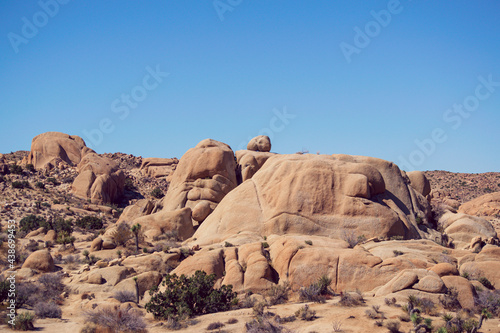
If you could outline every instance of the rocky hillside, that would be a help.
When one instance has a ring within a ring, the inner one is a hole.
[[[466,173],[456,173],[445,171],[426,171],[424,172],[429,181],[434,192],[440,191],[445,196],[458,201],[464,203],[486,194],[500,191],[500,172],[492,172],[476,174]]]
[[[482,331],[498,332],[500,308],[500,252],[498,234],[500,210],[499,173],[472,175],[439,171],[406,173],[390,162],[376,158],[346,155],[273,154],[269,137],[259,136],[249,142],[247,149],[235,152],[226,144],[210,139],[201,141],[180,158],[144,158],[120,153],[96,154],[79,137],[49,131],[34,138],[30,151],[0,155],[1,284],[13,270],[16,274],[20,311],[36,314],[35,327],[52,332],[118,330],[118,322],[135,332],[156,332],[177,328],[185,332],[205,332],[212,328],[227,332],[347,332],[427,331],[432,329],[417,325],[430,318],[434,327],[478,326],[485,309],[494,317],[483,323]],[[210,311],[225,310],[187,320],[171,313],[161,318],[166,304],[154,310],[155,299],[147,291],[158,287],[158,294],[166,289],[159,284],[170,273],[192,275],[200,269],[211,275],[216,288],[229,284],[239,297],[238,304],[220,303],[221,297],[211,297]],[[16,259],[8,258],[9,220],[16,220]],[[442,317],[445,311],[455,318],[447,324]],[[419,308],[417,318],[412,308]]]

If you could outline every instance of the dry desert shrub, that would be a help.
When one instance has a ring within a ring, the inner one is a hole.
[[[221,322],[214,322],[210,323],[207,327],[206,330],[214,330],[219,329],[225,326],[226,325]]]
[[[246,322],[245,327],[247,333],[283,333],[287,332],[286,328],[274,322],[267,316],[258,316],[250,322]]]
[[[399,327],[400,329],[400,322],[398,321],[388,321],[386,324],[386,328],[392,333],[398,333],[400,332]]]
[[[122,303],[129,302],[135,302],[137,297],[136,296],[135,292],[122,290],[114,293],[113,298],[114,298]]]
[[[288,281],[285,281],[283,284],[279,285],[273,285],[268,292],[269,299],[269,303],[272,305],[281,304],[285,303],[288,299],[288,295],[290,290],[290,285]]]
[[[127,241],[131,239],[133,235],[132,234],[130,227],[126,222],[120,222],[116,227],[116,228],[112,234],[112,236],[116,244],[119,245],[124,246],[127,242]]]
[[[357,293],[341,293],[341,298],[338,304],[342,306],[350,307],[359,306],[363,304],[364,303],[364,299],[360,292],[355,292]]]
[[[35,304],[34,308],[35,314],[38,318],[61,318],[62,312],[59,306],[56,304],[52,302],[40,302],[36,304]]]
[[[146,333],[146,325],[141,316],[140,311],[130,308],[126,310],[107,308],[100,308],[96,310],[84,312],[86,320],[112,332],[121,333],[129,333],[133,332],[142,333]]]

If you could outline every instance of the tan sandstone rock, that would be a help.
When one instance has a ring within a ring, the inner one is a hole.
[[[267,136],[262,135],[255,137],[250,140],[247,146],[247,150],[251,151],[266,152],[270,152],[271,148],[271,142],[269,137]]]
[[[500,215],[500,192],[486,194],[463,204],[459,208],[459,212],[464,213],[469,215],[480,216],[495,216]]]
[[[125,175],[116,162],[108,158],[100,156],[94,153],[86,154],[77,167],[79,174],[73,182],[71,191],[76,196],[85,199],[89,199],[94,203],[110,203],[115,202],[122,196],[124,189]]]
[[[21,268],[29,268],[37,270],[44,272],[51,272],[55,271],[55,267],[53,259],[49,251],[44,249],[40,250],[34,252],[27,258]]]
[[[269,158],[257,173],[228,194],[200,226],[194,235],[200,244],[209,244],[222,241],[239,232],[252,232],[262,236],[274,234],[302,234],[319,235],[340,238],[343,230],[348,229],[360,236],[385,238],[398,235],[407,238],[422,238],[421,231],[416,227],[415,216],[422,216],[425,222],[430,212],[430,207],[426,199],[407,184],[400,171],[396,166],[389,162],[377,159],[343,155],[334,156],[318,155],[295,155],[277,155]]]
[[[175,170],[179,162],[177,158],[144,158],[141,165],[140,170],[144,176],[157,178],[166,177],[172,174]]]
[[[46,132],[37,136],[32,139],[31,150],[26,163],[33,164],[36,169],[46,168],[50,169],[58,166],[59,163],[63,162],[68,165],[73,166],[77,165],[86,154],[93,152],[90,148],[86,147],[85,142],[78,136],[70,135],[58,132]]]

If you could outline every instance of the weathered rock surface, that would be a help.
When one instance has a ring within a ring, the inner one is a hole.
[[[241,181],[243,182],[253,177],[253,176],[262,166],[269,158],[276,154],[265,152],[246,150],[241,150],[236,152],[237,165],[239,173],[241,174]]]
[[[177,158],[144,158],[141,165],[140,170],[143,176],[152,177],[158,178],[170,176],[175,170],[179,161]]]
[[[72,185],[72,193],[76,196],[85,199],[89,199],[94,203],[112,203],[117,201],[123,193],[124,189],[125,175],[123,171],[118,168],[118,164],[108,158],[100,156],[94,153],[91,153],[84,156],[82,160],[77,166],[79,174],[75,179]]]
[[[42,272],[51,272],[55,271],[55,267],[53,258],[48,250],[43,249],[36,251],[29,255],[22,266],[23,269],[28,268],[41,271]]]
[[[486,194],[463,204],[459,208],[459,212],[464,213],[469,215],[480,216],[500,216],[500,192],[496,192],[494,193]]]
[[[82,159],[86,155],[94,151],[86,146],[84,140],[78,136],[65,134],[58,132],[47,132],[36,136],[32,139],[31,150],[27,160],[27,163],[33,164],[36,169],[51,169],[58,166],[62,163],[71,166],[76,166]]]
[[[145,236],[152,239],[168,232],[175,232],[177,236],[180,240],[184,240],[192,236],[194,232],[193,224],[191,218],[191,209],[186,207],[175,211],[167,211],[163,210],[157,213],[141,217],[134,220],[133,224],[140,223],[142,232]]]
[[[482,239],[497,238],[497,234],[494,228],[489,221],[479,217],[467,215],[462,213],[455,214],[451,212],[447,212],[439,219],[439,223],[443,228],[446,234],[453,239],[456,248],[463,248],[470,247],[471,242],[475,237],[479,237]]]
[[[429,181],[426,177],[424,173],[420,171],[412,171],[406,173],[408,177],[410,180],[410,184],[414,189],[425,197],[430,194],[431,190],[430,182]]]
[[[271,149],[271,142],[269,137],[267,136],[262,135],[255,137],[250,140],[247,146],[247,150],[251,151],[264,152],[269,152]]]
[[[400,236],[407,238],[422,238],[423,234],[416,225],[416,216],[420,216],[425,224],[430,213],[430,208],[427,200],[410,186],[397,166],[389,162],[374,158],[343,155],[277,155],[269,158],[258,172],[227,195],[215,210],[196,231],[195,236],[201,244],[217,243],[226,239],[238,232],[252,232],[264,237],[273,234],[298,234],[319,235],[340,238],[343,230],[347,229],[366,238]]]
[[[128,206],[124,209],[117,222],[117,223],[124,222],[131,222],[137,218],[151,214],[153,211],[155,206],[153,202],[147,199],[141,199],[133,204]]]

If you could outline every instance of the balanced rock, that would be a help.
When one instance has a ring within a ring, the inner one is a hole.
[[[57,132],[46,132],[37,136],[32,139],[31,150],[26,163],[32,164],[37,169],[41,169],[46,168],[50,169],[56,167],[62,162],[70,166],[76,166],[86,154],[94,152],[94,151],[86,146],[84,141],[81,137]]]
[[[91,153],[84,156],[78,166],[79,175],[75,179],[72,185],[72,193],[76,196],[85,199],[89,199],[94,203],[112,203],[117,201],[123,193],[124,189],[125,175],[123,171],[119,168],[117,163],[108,158],[100,156],[94,153]]]
[[[260,135],[250,140],[247,146],[247,150],[253,151],[264,152],[270,152],[271,148],[271,142],[269,137],[268,136]]]

